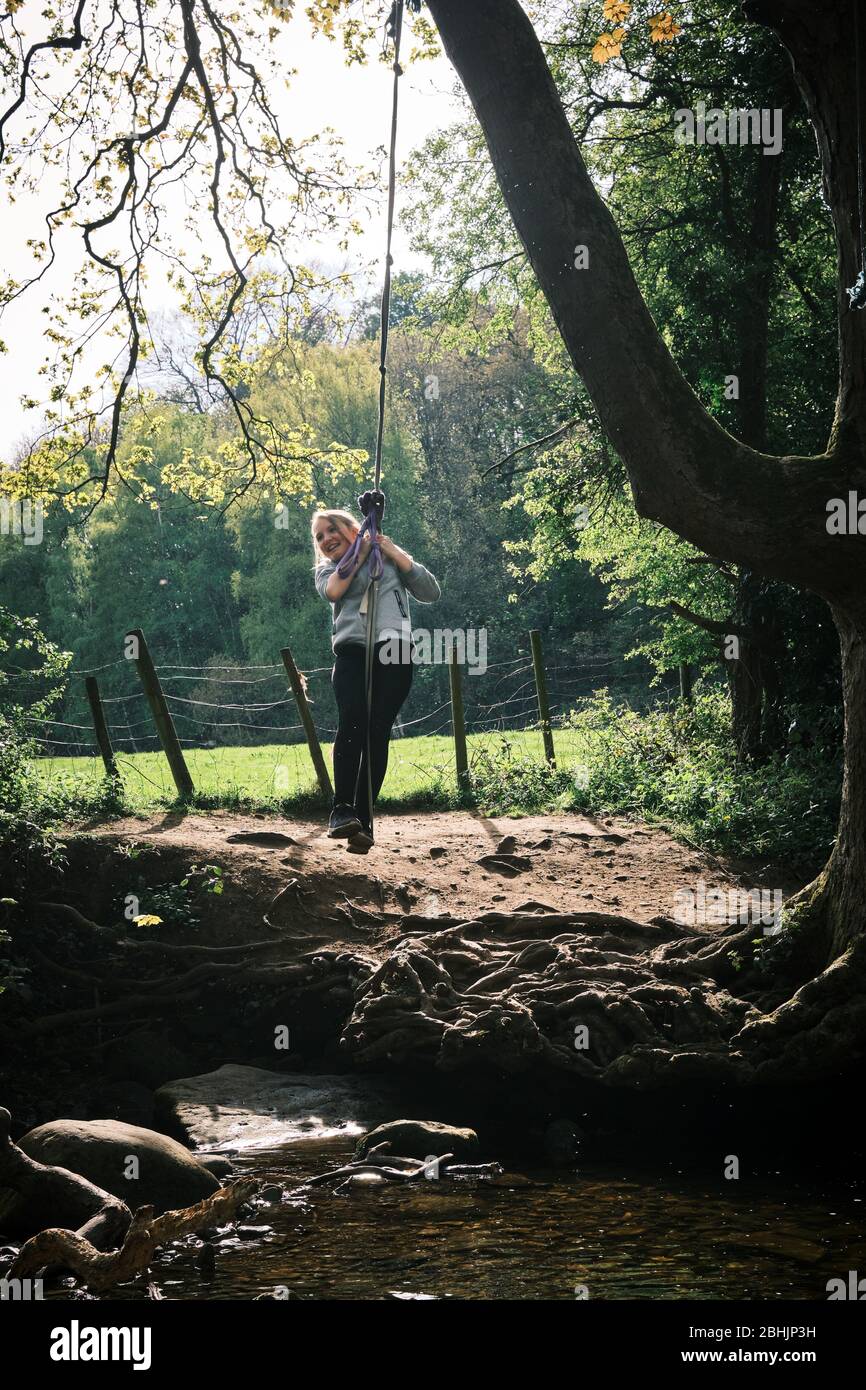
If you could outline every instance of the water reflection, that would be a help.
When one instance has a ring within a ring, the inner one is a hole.
[[[192,1249],[155,1268],[154,1278],[166,1298],[224,1300],[279,1296],[322,1299],[438,1298],[572,1300],[585,1288],[590,1299],[826,1299],[826,1280],[866,1266],[862,1205],[850,1187],[832,1193],[770,1179],[690,1182],[680,1174],[638,1173],[607,1165],[581,1166],[578,1172],[537,1169],[507,1175],[493,1183],[433,1181],[351,1190],[337,1195],[319,1187],[292,1201],[261,1208],[248,1226],[267,1225],[272,1233],[230,1238],[219,1246],[212,1278],[200,1272]],[[238,1170],[290,1186],[346,1156],[346,1146],[322,1145],[248,1154],[236,1160]]]

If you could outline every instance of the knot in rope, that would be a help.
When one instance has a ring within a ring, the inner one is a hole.
[[[369,535],[371,545],[369,560],[369,579],[379,580],[385,570],[379,542],[379,528],[383,520],[385,501],[384,493],[379,489],[365,491],[358,499],[358,506],[365,518],[352,544],[338,565],[337,572],[340,578],[347,578],[354,568],[365,534]]]

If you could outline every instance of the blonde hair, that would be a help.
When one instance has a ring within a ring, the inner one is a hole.
[[[320,550],[315,534],[319,521],[324,520],[335,522],[341,531],[349,530],[352,540],[360,528],[360,524],[350,511],[342,509],[322,509],[314,511],[311,521],[311,532],[313,539],[314,558],[316,565],[327,563],[326,558]]]

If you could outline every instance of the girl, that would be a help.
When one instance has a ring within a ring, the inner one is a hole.
[[[348,510],[316,510],[311,525],[316,563],[315,582],[319,595],[332,603],[332,645],[335,657],[332,682],[338,708],[338,726],[333,752],[335,797],[327,834],[332,838],[347,838],[349,850],[366,853],[373,844],[371,810],[368,800],[366,687],[365,683],[369,588],[369,538],[365,536],[352,571],[345,579],[338,576],[338,564],[351,546],[361,526]],[[409,692],[413,673],[408,593],[424,603],[440,598],[440,585],[429,571],[386,535],[379,538],[384,567],[376,596],[370,731],[372,797],[374,803],[386,775],[391,727]],[[394,662],[395,646],[401,658]]]

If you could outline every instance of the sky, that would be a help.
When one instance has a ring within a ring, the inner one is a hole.
[[[289,90],[274,94],[285,132],[297,140],[331,125],[343,140],[345,156],[351,163],[378,167],[373,151],[387,144],[391,118],[392,70],[377,61],[346,67],[341,44],[313,35],[302,9],[282,30],[275,43],[277,54],[284,55],[286,68],[298,69]],[[21,395],[39,398],[44,379],[37,374],[44,356],[42,304],[47,296],[36,286],[20,303],[9,308],[0,323],[0,335],[10,351],[0,359],[0,459],[9,461],[25,433],[33,433],[39,421],[38,412],[21,408]],[[401,80],[397,155],[399,164],[432,132],[457,117],[456,77],[446,57],[405,65]],[[10,205],[5,193],[0,193],[5,273],[15,274],[31,264],[25,245],[27,238],[41,234],[38,208],[25,199]],[[361,267],[376,259],[381,269],[385,236],[385,189],[375,209],[360,216],[365,229],[350,251],[349,264]],[[342,268],[348,261],[335,236],[298,249],[298,259]],[[394,273],[421,265],[397,222],[393,240]],[[159,311],[172,309],[171,289],[159,271],[153,278],[149,309]],[[54,273],[61,278],[73,274],[81,242],[77,240],[59,259]],[[411,34],[404,31],[404,54],[411,48]]]

